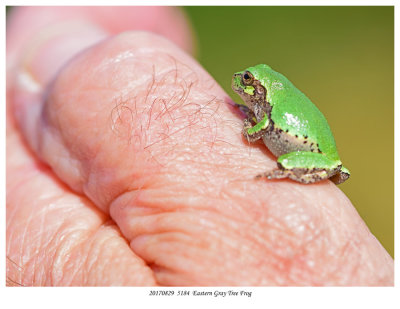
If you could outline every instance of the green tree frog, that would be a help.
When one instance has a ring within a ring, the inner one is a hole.
[[[266,172],[256,176],[271,179],[289,178],[299,182],[308,184],[327,179],[331,180],[336,184],[340,184],[349,178],[351,172],[343,166],[338,154],[334,138],[326,119],[316,106],[284,76],[263,63],[235,73],[232,80],[232,88],[244,101],[243,109],[247,115],[244,124],[243,134],[249,142],[253,142],[261,138],[270,151],[277,157],[278,169]]]

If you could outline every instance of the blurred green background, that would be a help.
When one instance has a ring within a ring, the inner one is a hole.
[[[197,38],[197,57],[200,62],[220,84],[234,100],[239,100],[230,87],[231,77],[233,73],[255,64],[265,63],[286,76],[315,103],[327,118],[335,137],[340,156],[345,165],[351,172],[351,179],[338,187],[348,196],[371,231],[393,257],[394,249],[394,7],[328,7],[270,7],[263,7],[185,7],[184,9],[192,23],[194,32]]]

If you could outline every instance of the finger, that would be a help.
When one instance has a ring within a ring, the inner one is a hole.
[[[376,285],[393,284],[392,260],[365,226],[346,197],[330,181],[309,187],[288,181],[274,182],[253,181],[253,177],[261,170],[272,168],[275,164],[257,149],[250,150],[240,137],[240,122],[225,102],[226,95],[190,57],[162,38],[139,33],[127,33],[109,40],[84,53],[63,70],[44,101],[35,127],[26,126],[25,132],[35,132],[33,147],[61,178],[75,190],[84,193],[99,207],[112,216],[130,242],[132,249],[152,267],[158,283],[172,285],[194,284],[257,285],[281,284],[288,285]],[[22,118],[20,123],[30,123]],[[22,105],[25,109],[32,105]]]
[[[98,40],[103,36],[111,35],[130,30],[141,30],[148,31],[162,35],[190,53],[193,49],[191,28],[182,11],[173,7],[134,7],[130,7],[24,7],[14,8],[9,15],[7,27],[7,66],[9,67],[19,60],[21,53],[26,53],[27,48],[32,49],[39,44],[45,47],[44,41],[50,42],[60,36],[69,37],[69,43],[74,43],[74,38],[81,41],[81,50],[96,41],[96,36],[92,39],[83,35],[88,31],[84,28],[95,29],[99,35]],[[71,58],[70,47],[63,53]],[[62,65],[64,59],[58,56],[59,61]],[[59,47],[59,54],[62,55],[63,48]],[[64,49],[69,45],[63,44]]]
[[[99,41],[117,31],[138,28],[161,33],[184,48],[191,49],[191,37],[190,28],[181,11],[175,8],[161,7],[128,7],[106,8],[96,7],[92,8],[70,7],[65,8],[57,7],[23,7],[25,8],[14,9],[8,21],[7,36],[7,87],[13,91],[18,88],[17,96],[13,98],[15,111],[17,115],[25,109],[18,109],[19,102],[30,102],[32,106],[30,112],[37,112],[34,107],[36,102],[41,100],[43,88],[54,76],[57,71],[72,57],[78,52]],[[27,23],[31,27],[25,27]]]
[[[68,286],[96,285],[100,286],[121,285],[154,285],[155,281],[152,272],[139,257],[134,254],[114,223],[110,218],[96,208],[85,198],[72,193],[68,188],[57,180],[47,166],[35,160],[29,150],[25,147],[18,132],[9,124],[7,131],[7,179],[6,183],[7,201],[7,228],[6,232],[7,246],[7,285],[38,286],[50,285],[57,286]]]
[[[14,127],[12,117],[8,117],[7,122],[7,249],[8,263],[7,275],[11,282],[26,285],[111,285],[149,285],[154,284],[152,273],[146,268],[141,259],[134,255],[115,227],[104,214],[99,213],[89,202],[75,196],[66,188],[58,183],[49,170],[34,159],[31,152],[26,149]],[[82,49],[103,38],[106,33],[101,29],[81,22],[69,29],[72,23],[62,26],[58,24],[49,37],[45,35],[47,40],[34,41],[45,32],[30,39],[32,32],[22,40],[32,39],[33,45],[23,51],[27,53],[18,63],[22,66],[27,65],[36,75],[37,79],[31,81],[22,79],[21,83],[28,88],[18,93],[19,97],[32,95],[40,97],[41,89],[65,61]],[[24,27],[17,30],[18,22],[8,28],[16,31],[9,31],[7,48],[15,47],[14,51],[18,50],[18,44],[13,44],[15,36],[9,34],[21,35],[23,31],[34,30],[37,23],[43,22],[42,26],[48,22],[45,17],[57,17],[57,10],[51,12],[47,11],[38,18],[37,8],[20,17],[19,22],[29,22],[30,27]],[[11,90],[7,101],[12,102],[13,84],[9,78],[7,85]],[[45,53],[52,44],[57,46],[55,54]],[[14,73],[9,71],[8,78]],[[41,61],[47,66],[40,66]],[[8,57],[14,54],[10,51]]]

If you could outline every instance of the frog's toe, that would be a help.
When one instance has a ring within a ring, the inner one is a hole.
[[[349,170],[342,166],[341,168],[336,174],[329,178],[330,180],[336,184],[340,184],[347,180],[350,176],[350,174]]]

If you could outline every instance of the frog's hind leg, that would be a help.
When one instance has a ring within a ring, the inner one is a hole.
[[[295,168],[288,170],[276,169],[272,171],[257,175],[256,178],[262,178],[264,177],[270,179],[278,179],[287,178],[306,184],[317,182],[323,180],[330,178],[328,174],[325,170],[311,169]]]
[[[277,162],[279,169],[278,169],[256,176],[258,178],[265,177],[269,179],[274,179],[289,178],[296,181],[307,184],[327,179],[338,173],[341,166],[340,162],[332,160],[320,153],[306,152],[302,151],[285,154],[279,157]]]

